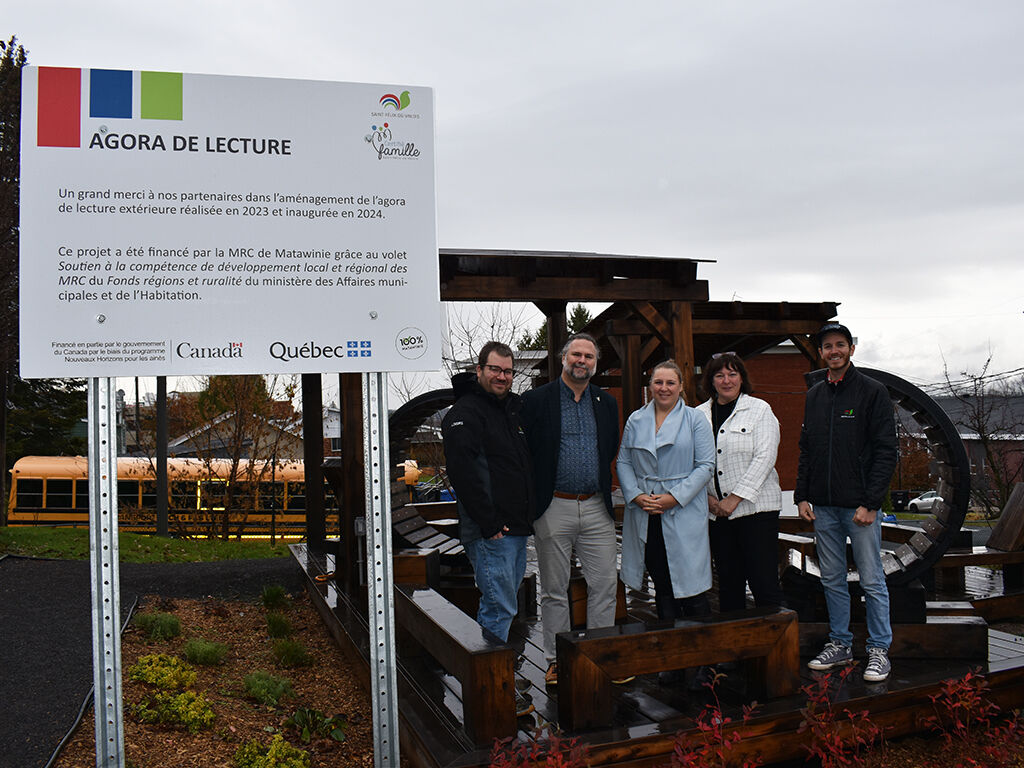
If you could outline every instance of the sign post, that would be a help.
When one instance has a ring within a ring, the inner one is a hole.
[[[302,81],[127,70],[29,67],[23,68],[20,214],[20,366],[25,377],[90,377],[90,474],[98,765],[123,765],[117,567],[116,444],[113,439],[112,377],[347,372],[365,373],[364,425],[375,474],[367,476],[367,507],[374,515],[368,539],[374,638],[372,654],[378,766],[399,765],[391,581],[385,371],[438,371],[441,346],[434,171],[433,91],[424,87]]]

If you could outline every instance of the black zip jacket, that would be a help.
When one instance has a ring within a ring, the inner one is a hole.
[[[467,516],[475,522],[483,538],[490,538],[507,527],[507,535],[527,536],[531,534],[534,509],[530,454],[519,420],[520,397],[511,393],[501,400],[483,389],[474,378],[467,386],[465,377],[452,377],[457,399],[442,421],[443,442],[448,476],[456,493],[460,517]]]
[[[833,385],[826,380],[815,384],[807,393],[800,442],[800,455],[794,502],[808,501],[812,504],[850,508],[864,507],[875,512],[880,509],[897,462],[897,442],[892,402],[884,385],[859,372],[851,364],[842,380]]]

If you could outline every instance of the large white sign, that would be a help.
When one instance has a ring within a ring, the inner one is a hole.
[[[316,82],[139,71],[26,67],[24,71],[20,200],[21,374],[28,377],[437,370],[440,366],[439,288],[436,237],[432,90],[423,87]]]

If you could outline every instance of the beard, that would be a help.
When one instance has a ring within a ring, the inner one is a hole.
[[[571,379],[579,381],[587,381],[591,379],[596,372],[596,365],[592,368],[585,365],[577,366],[563,366],[563,369]]]

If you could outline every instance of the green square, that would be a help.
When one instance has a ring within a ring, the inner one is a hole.
[[[146,119],[183,120],[183,73],[154,72],[142,71],[141,76],[141,118]]]

